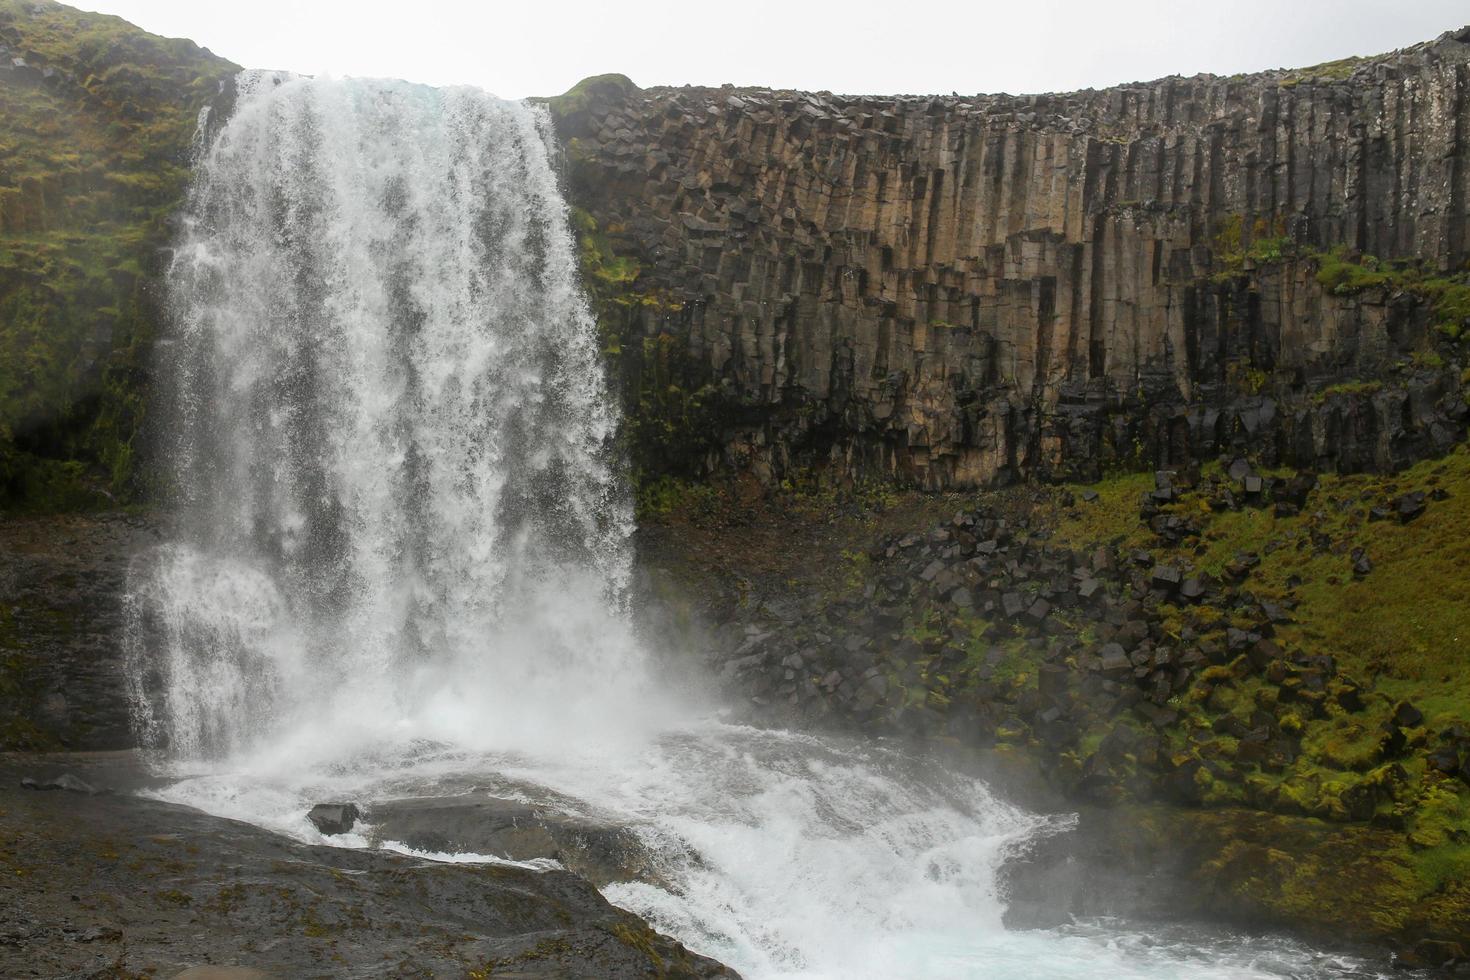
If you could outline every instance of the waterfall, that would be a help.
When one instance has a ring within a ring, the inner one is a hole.
[[[642,666],[623,614],[631,517],[610,446],[617,420],[604,380],[595,323],[578,288],[575,249],[553,170],[547,113],[470,89],[438,89],[393,82],[329,81],[254,72],[240,76],[234,112],[202,154],[168,281],[173,334],[165,348],[165,436],[177,525],[171,545],[134,578],[135,701],[146,742],[181,758],[228,755],[310,718],[356,728],[364,718],[409,718],[463,695],[467,675],[482,702],[464,706],[486,730],[569,722],[637,687]]]
[[[997,867],[1018,843],[1056,823],[999,800],[986,785],[892,747],[733,725],[665,689],[632,630],[627,597],[631,519],[613,447],[617,419],[602,374],[596,326],[578,289],[574,248],[554,176],[546,114],[471,90],[245,73],[231,115],[204,141],[169,278],[170,334],[162,345],[160,435],[170,462],[168,540],[131,570],[127,657],[140,734],[172,779],[157,795],[322,843],[304,813],[325,799],[373,801],[480,793],[501,794],[630,830],[656,874],[609,885],[604,894],[691,946],[756,978],[1334,976],[1340,964],[1293,945],[1169,938],[1103,927],[1012,934],[1002,927]],[[372,839],[334,837],[331,843],[368,846]]]

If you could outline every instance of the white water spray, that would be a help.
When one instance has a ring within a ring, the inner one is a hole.
[[[616,420],[604,387],[594,323],[577,286],[574,250],[550,161],[545,114],[471,90],[323,81],[250,72],[239,79],[236,112],[202,159],[169,283],[176,329],[168,355],[174,398],[169,434],[180,525],[178,541],[136,587],[141,630],[163,642],[134,673],[146,740],[184,758],[227,756],[308,726],[315,745],[390,723],[415,735],[496,745],[596,723],[606,711],[627,712],[644,679],[621,603],[628,572],[629,515],[609,450]]]
[[[202,156],[169,284],[175,329],[167,354],[172,402],[167,414],[177,519],[172,542],[135,570],[129,651],[140,732],[181,777],[164,796],[318,841],[303,812],[325,798],[372,800],[478,792],[526,795],[630,828],[642,839],[662,883],[615,883],[606,894],[687,943],[757,978],[1334,975],[1313,953],[1289,946],[1146,943],[1135,932],[1005,932],[995,873],[1006,852],[1048,822],[997,800],[984,785],[880,748],[702,721],[657,686],[625,610],[630,519],[610,449],[616,422],[600,368],[596,329],[575,281],[575,254],[553,174],[545,113],[469,90],[250,74],[240,77],[234,111]]]

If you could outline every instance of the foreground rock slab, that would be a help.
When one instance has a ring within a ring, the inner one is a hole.
[[[235,967],[283,977],[463,976],[640,978],[645,977],[729,978],[737,975],[649,928],[641,919],[613,907],[584,879],[565,871],[535,871],[515,866],[442,864],[381,852],[304,845],[242,823],[125,793],[38,792],[20,787],[22,776],[51,777],[31,759],[0,756],[0,976],[176,976],[202,967]],[[88,771],[87,782],[105,786],[105,777]]]
[[[444,798],[403,799],[372,804],[367,813],[377,840],[395,841],[421,852],[489,854],[517,862],[551,858],[600,887],[613,882],[638,880],[662,883],[635,832],[596,819],[572,817],[544,807],[479,794]]]

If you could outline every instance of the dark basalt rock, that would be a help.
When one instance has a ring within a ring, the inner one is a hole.
[[[434,853],[478,853],[521,862],[541,858],[554,860],[600,887],[619,881],[659,881],[656,872],[635,832],[591,818],[575,818],[545,806],[538,806],[477,793],[465,796],[407,799],[375,803],[368,807],[366,817],[377,840],[395,840],[416,850]],[[841,683],[840,674],[828,687],[835,688]]]
[[[1366,61],[1348,78],[1299,84],[1292,74],[1174,78],[1104,90],[1039,96],[855,97],[763,89],[597,87],[559,117],[563,136],[578,140],[568,168],[568,197],[608,233],[612,250],[638,262],[639,279],[603,304],[608,327],[624,339],[620,361],[630,413],[640,410],[643,378],[718,403],[695,445],[647,455],[649,464],[697,472],[740,471],[767,485],[816,469],[839,481],[868,475],[933,490],[998,485],[1029,477],[1090,480],[1115,464],[1148,459],[1163,475],[1155,504],[1174,499],[1199,461],[1227,456],[1230,480],[1258,502],[1300,508],[1301,488],[1269,488],[1243,455],[1314,469],[1389,471],[1449,448],[1466,427],[1458,365],[1401,367],[1438,343],[1425,301],[1409,292],[1335,290],[1319,282],[1316,253],[1343,246],[1387,260],[1418,260],[1434,271],[1462,268],[1470,235],[1460,184],[1470,107],[1462,88],[1470,47],[1448,37]],[[1237,257],[1268,241],[1281,255],[1267,260]],[[658,337],[658,369],[644,361],[644,340]],[[1418,106],[1443,106],[1430,125]]]
[[[0,644],[0,718],[9,722],[0,728],[27,736],[1,748],[121,749],[133,745],[122,643],[127,570],[133,555],[157,541],[155,526],[141,517],[123,514],[0,519],[0,607],[6,627],[24,642]]]
[[[1401,496],[1394,501],[1394,509],[1401,523],[1408,523],[1416,519],[1423,514],[1427,507],[1425,492],[1415,492]]]
[[[230,964],[284,977],[417,975],[464,976],[474,971],[515,977],[730,978],[736,974],[651,930],[642,920],[607,903],[592,884],[570,872],[505,866],[436,863],[373,850],[304,845],[242,823],[123,793],[92,795],[25,792],[0,758],[0,976],[173,976],[190,967]],[[106,773],[88,772],[86,782],[106,786]]]
[[[1424,715],[1419,709],[1407,701],[1403,701],[1396,705],[1394,713],[1394,723],[1403,728],[1411,728],[1419,726],[1424,720]]]
[[[351,803],[316,804],[308,813],[308,819],[323,835],[330,836],[350,832],[360,816],[358,807]]]
[[[1455,748],[1445,747],[1431,751],[1428,755],[1427,764],[1431,769],[1452,776],[1456,776],[1460,773],[1461,764],[1459,755]]]

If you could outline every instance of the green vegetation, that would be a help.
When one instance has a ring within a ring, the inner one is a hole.
[[[1336,295],[1348,295],[1370,289],[1409,293],[1417,296],[1429,303],[1434,323],[1443,334],[1452,339],[1457,339],[1470,321],[1470,272],[1447,276],[1434,272],[1415,262],[1386,262],[1370,255],[1357,255],[1340,246],[1328,253],[1313,253],[1319,268],[1316,279],[1323,288]]]
[[[1347,80],[1355,70],[1365,64],[1369,60],[1361,57],[1349,57],[1287,72],[1278,83],[1283,88],[1292,88],[1304,82],[1325,82]]]
[[[1367,396],[1375,394],[1382,389],[1382,382],[1376,381],[1350,381],[1330,385],[1315,393],[1313,399],[1316,404],[1323,404],[1335,397],[1344,397]]]
[[[237,68],[187,41],[153,37],[117,18],[86,13],[44,0],[0,0],[0,40],[26,61],[27,69],[9,72],[0,86],[0,508],[64,511],[132,498],[139,492],[134,470],[136,440],[144,409],[143,375],[156,317],[147,287],[168,234],[167,219],[183,196],[198,111]]]
[[[1213,277],[1216,282],[1226,282],[1242,274],[1246,269],[1275,262],[1295,253],[1293,242],[1286,233],[1284,220],[1278,219],[1274,224],[1263,219],[1255,219],[1247,237],[1244,216],[1238,214],[1227,217],[1216,233],[1214,241],[1214,255],[1220,267]]]
[[[1224,220],[1215,234],[1213,250],[1217,268],[1212,278],[1217,283],[1229,283],[1255,268],[1302,257],[1317,265],[1316,280],[1322,288],[1333,295],[1348,296],[1368,290],[1413,294],[1427,304],[1435,327],[1450,340],[1457,339],[1470,323],[1470,269],[1450,274],[1440,273],[1412,260],[1385,261],[1371,255],[1357,254],[1343,245],[1325,252],[1296,245],[1287,233],[1284,221],[1277,219],[1274,223],[1257,218],[1247,230],[1244,216],[1236,214]]]
[[[679,315],[683,306],[666,291],[643,281],[640,262],[617,248],[618,227],[600,228],[589,213],[573,208],[570,218],[578,240],[582,277],[598,321],[601,347],[611,367],[624,409],[624,438],[640,508],[645,513],[666,513],[673,505],[668,492],[675,484],[660,481],[682,481],[702,474],[705,457],[719,449],[723,407],[722,393],[691,360],[679,336],[662,328],[667,319]]]
[[[1440,733],[1470,725],[1470,675],[1463,668],[1470,645],[1470,542],[1461,531],[1470,521],[1470,450],[1462,446],[1444,459],[1424,462],[1398,475],[1322,475],[1304,513],[1279,515],[1270,508],[1213,509],[1203,494],[1187,494],[1163,510],[1193,520],[1200,534],[1177,547],[1161,543],[1138,518],[1138,497],[1152,485],[1145,475],[1120,475],[1094,487],[1100,495],[1092,502],[1052,513],[1053,539],[1076,549],[1106,543],[1129,549],[1149,548],[1155,560],[1187,565],[1210,577],[1225,578],[1243,553],[1257,560],[1246,585],[1254,599],[1290,609],[1289,620],[1277,625],[1274,641],[1283,654],[1262,673],[1244,656],[1203,670],[1184,696],[1170,699],[1181,719],[1162,733],[1174,764],[1202,764],[1196,775],[1201,806],[1236,807],[1379,829],[1343,830],[1336,839],[1345,852],[1378,862],[1385,871],[1379,879],[1340,882],[1347,911],[1376,932],[1461,921],[1470,913],[1470,895],[1463,885],[1470,870],[1470,787],[1429,767],[1426,760]],[[1352,872],[1346,860],[1300,869],[1274,883],[1238,882],[1241,893],[1303,921],[1329,921],[1318,908],[1307,908],[1309,888]],[[1168,633],[1219,644],[1229,626],[1251,627],[1230,608],[1182,607],[1164,602],[1157,609]],[[1257,725],[1263,711],[1300,750],[1295,757],[1246,756],[1231,733]],[[1390,501],[1415,490],[1437,497],[1423,514],[1407,524],[1395,518]],[[1424,716],[1405,730],[1403,748],[1386,748],[1385,735],[1400,705],[1408,702]],[[1113,723],[1095,718],[1079,737],[1078,760],[1094,753]],[[1313,658],[1330,657],[1335,671],[1321,695],[1305,691]],[[1224,847],[1212,873],[1231,874],[1236,853]],[[1359,548],[1373,562],[1371,573],[1354,576],[1352,565]],[[1125,767],[1143,765],[1142,758],[1130,756]]]
[[[617,73],[608,73],[583,79],[566,92],[561,95],[543,99],[552,115],[559,120],[587,110],[599,93],[637,91],[638,87],[625,75]]]

